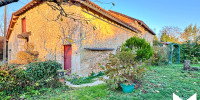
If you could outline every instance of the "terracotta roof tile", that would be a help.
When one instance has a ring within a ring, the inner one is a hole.
[[[122,23],[129,27],[134,31],[141,33],[141,31],[137,28],[122,20],[116,17],[111,14],[106,10],[102,8],[96,4],[92,2],[89,0],[79,0],[77,1],[81,3],[81,1],[84,2],[86,2],[92,6],[105,13],[111,17],[117,20],[117,21]]]
[[[84,2],[84,4],[86,3],[99,10],[100,11],[101,11],[108,15],[110,19],[111,18],[115,20],[112,21],[114,21],[119,24],[120,24],[125,27],[129,29],[138,33],[141,33],[141,31],[137,28],[122,20],[121,20],[118,18],[114,16],[107,11],[96,4],[88,0],[73,0],[73,1],[83,4]],[[7,39],[9,38],[12,31],[11,29],[14,27],[15,23],[14,24],[13,19],[18,19],[18,15],[19,16],[27,11],[32,8],[37,6],[38,5],[42,3],[43,2],[36,1],[32,1],[30,2],[23,7],[17,11],[13,13],[12,14],[12,15],[9,26],[7,33]]]
[[[131,17],[121,13],[115,11],[109,10],[110,13],[114,13],[121,16],[125,17],[129,19],[138,21],[141,25],[154,35],[156,35],[144,22],[138,19],[134,18]]]
[[[13,13],[12,14],[11,18],[7,32],[6,38],[9,39],[10,35],[12,31],[11,28],[12,30],[16,22],[13,22],[13,20],[17,20],[19,15],[23,14],[24,13],[28,10],[38,5],[39,3],[40,5],[40,2],[32,1],[30,2],[20,9]]]

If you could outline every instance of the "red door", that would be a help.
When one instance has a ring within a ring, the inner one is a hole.
[[[71,73],[71,59],[72,49],[71,45],[65,45],[64,48],[64,70],[66,70],[70,69],[70,72],[68,73]]]

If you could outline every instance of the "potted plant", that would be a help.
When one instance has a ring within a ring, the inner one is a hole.
[[[134,83],[130,85],[127,85],[122,83],[120,84],[124,93],[131,93],[134,89],[135,84]]]
[[[106,63],[100,65],[100,66],[104,71],[105,69],[105,74],[107,77],[108,78],[104,79],[106,83],[110,86],[115,89],[121,86],[124,92],[127,93],[132,92],[134,88],[135,84],[137,84],[137,82],[141,82],[142,79],[145,71],[146,71],[147,67],[146,69],[145,63],[153,54],[152,48],[150,44],[143,39],[138,38],[136,37],[132,37],[125,42],[125,44],[122,44],[122,46],[116,50],[116,54],[111,54],[108,56],[110,57],[105,59]]]
[[[59,79],[59,82],[64,83],[65,81],[65,74],[69,71],[67,70],[57,70],[57,74]]]

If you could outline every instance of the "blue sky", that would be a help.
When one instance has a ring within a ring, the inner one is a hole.
[[[180,28],[184,31],[184,28],[190,24],[196,24],[200,27],[200,0],[93,0],[91,1],[95,1],[95,3],[99,5],[103,8],[107,10],[110,9],[127,15],[141,20],[145,22],[151,29],[155,31],[156,34],[159,34],[160,30],[165,26],[175,26]],[[31,0],[19,0],[19,2],[8,5],[8,16],[10,17],[12,13],[13,12],[19,9]],[[4,7],[0,7],[0,22],[4,21],[3,20],[4,12]],[[109,2],[114,2],[116,6],[114,6]],[[103,1],[101,2],[96,2],[97,1]]]

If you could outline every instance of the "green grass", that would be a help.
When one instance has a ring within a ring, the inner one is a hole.
[[[200,72],[192,71],[183,71],[183,65],[179,64],[180,65],[175,65],[159,67],[151,67],[150,71],[149,71],[144,80],[143,85],[145,87],[141,88],[147,92],[148,93],[144,93],[139,97],[142,98],[148,98],[148,100],[162,99],[167,100],[171,100],[172,98],[172,93],[174,93],[178,95],[180,97],[184,99],[186,99],[193,95],[195,93],[200,94]],[[195,66],[200,68],[200,65],[193,65]]]
[[[63,100],[98,100],[96,99],[105,100],[172,100],[172,94],[174,93],[176,94],[184,100],[186,100],[195,93],[197,93],[197,94],[200,99],[200,70],[199,72],[193,71],[183,71],[183,65],[181,64],[177,64],[175,65],[150,67],[150,69],[146,75],[145,76],[142,87],[138,89],[135,89],[133,93],[130,93],[126,94],[119,91],[110,90],[108,86],[104,84],[99,85],[97,86],[80,88],[72,89],[60,88],[47,92],[46,93],[36,97],[36,95],[33,99],[42,99]],[[198,65],[192,65],[200,68],[200,64]]]
[[[33,98],[28,98],[31,100],[31,99],[44,100],[48,99],[51,100],[91,100],[103,98],[107,98],[106,97],[109,93],[109,91],[107,87],[106,88],[105,84],[101,84],[101,85],[91,87],[77,88],[72,89],[66,88],[58,88],[54,90],[52,89],[48,89],[48,91],[40,95],[32,97]]]

